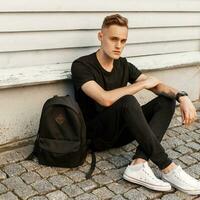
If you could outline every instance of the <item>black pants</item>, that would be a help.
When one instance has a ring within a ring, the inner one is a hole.
[[[150,159],[161,169],[163,169],[169,165],[173,161],[171,161],[163,148],[160,143],[168,127],[174,113],[176,101],[163,96],[159,96],[142,106],[140,105],[135,97],[131,95],[126,95],[122,97],[109,107],[106,107],[97,117],[87,124],[87,129],[88,137],[94,137],[96,141],[100,138],[100,141],[104,141],[105,145],[112,143],[112,146],[117,147],[127,144],[135,140],[137,141],[139,145],[133,158],[134,159],[138,158],[142,158],[146,160]]]

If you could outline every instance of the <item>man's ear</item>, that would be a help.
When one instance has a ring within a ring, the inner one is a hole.
[[[102,37],[103,35],[102,31],[99,31],[98,34],[98,40],[101,41],[102,41]]]

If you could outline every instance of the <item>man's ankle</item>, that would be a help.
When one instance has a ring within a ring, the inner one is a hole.
[[[141,158],[136,158],[138,159],[134,159],[131,163],[131,165],[141,164],[146,162],[147,161]]]
[[[177,165],[173,162],[165,168],[161,170],[164,174],[170,173],[169,172],[177,167]]]

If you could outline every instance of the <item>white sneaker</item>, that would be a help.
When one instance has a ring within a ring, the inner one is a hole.
[[[155,176],[153,172],[149,166],[147,162],[143,163],[134,165],[128,165],[123,175],[123,178],[128,181],[141,185],[153,190],[162,191],[169,191],[171,190],[171,186],[170,184],[159,179]]]
[[[183,192],[193,195],[197,195],[200,194],[200,181],[197,180],[189,175],[179,166],[177,166],[177,167],[168,173],[166,174],[162,173],[161,175],[162,179],[170,183],[171,185],[180,190]]]

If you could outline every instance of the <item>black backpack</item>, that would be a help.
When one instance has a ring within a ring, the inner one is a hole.
[[[35,142],[33,152],[28,156],[27,160],[32,160],[35,155],[38,159],[39,164],[48,165],[48,166],[65,167],[71,168],[79,166],[83,164],[87,155],[89,149],[90,141],[86,139],[86,128],[83,116],[78,104],[71,96],[68,95],[64,96],[55,96],[47,100],[44,105],[42,111],[38,133]],[[91,150],[92,156],[92,160],[91,167],[89,171],[86,175],[87,180],[91,175],[95,168],[96,160],[95,154]]]

